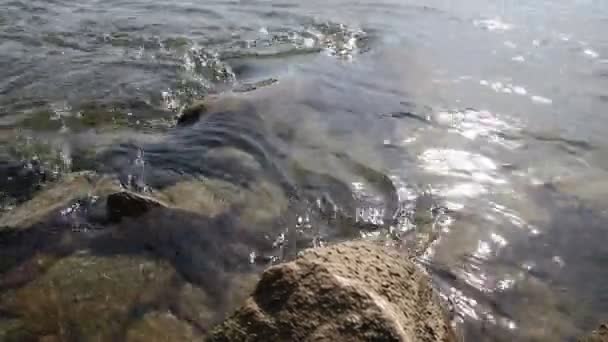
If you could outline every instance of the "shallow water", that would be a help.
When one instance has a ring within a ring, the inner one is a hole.
[[[372,223],[385,222],[396,209],[404,214],[392,223],[394,233],[413,240],[431,230],[437,239],[419,256],[453,311],[453,319],[467,341],[568,340],[595,326],[606,314],[607,257],[608,195],[608,115],[608,6],[598,1],[393,1],[172,1],[0,1],[0,191],[3,210],[8,211],[66,172],[93,169],[100,173],[117,174],[123,183],[140,190],[155,191],[192,177],[219,178],[247,188],[262,175],[282,187],[296,208],[290,217],[271,229],[272,234],[289,238],[289,227],[314,199],[329,197],[335,205]],[[228,94],[248,105],[225,110],[191,127],[174,128],[174,117],[194,100],[213,94]],[[254,157],[249,166],[212,157],[213,149],[225,146],[234,147]],[[293,177],[295,164],[321,175],[330,175],[340,182],[327,181],[328,177]],[[338,239],[341,235],[328,227],[316,230],[314,241]],[[369,169],[389,176],[394,189],[388,187]],[[362,230],[361,234],[372,238],[376,233]],[[385,195],[395,190],[398,199]]]

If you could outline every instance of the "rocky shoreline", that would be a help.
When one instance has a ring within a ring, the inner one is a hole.
[[[262,164],[250,150],[221,146],[209,150],[205,155],[208,160],[228,164],[236,170],[251,170],[251,181],[244,186],[222,177],[193,177],[173,180],[162,187],[135,191],[115,176],[88,171],[63,174],[60,180],[42,187],[32,198],[0,216],[0,341],[286,341],[459,341],[426,272],[412,261],[437,238],[433,227],[432,197],[420,196],[416,203],[415,221],[418,232],[413,245],[400,250],[391,236],[360,241],[361,231],[367,230],[377,232],[385,228],[381,224],[362,223],[347,215],[348,210],[339,211],[331,198],[324,197],[317,214],[332,230],[332,244],[320,243],[310,247],[308,236],[291,235],[274,241],[267,236],[281,235],[293,199],[279,181],[261,175]],[[196,104],[179,119],[177,129],[185,132],[200,121],[227,110],[250,113],[251,109],[240,100],[215,99]],[[386,212],[392,215],[397,209],[396,190],[387,176],[340,155],[341,160],[356,174],[375,187],[387,202]],[[355,206],[349,189],[332,176],[299,167],[293,162],[294,176],[308,186],[302,193],[333,187],[344,199],[341,204]],[[581,342],[608,341],[608,327],[602,327]],[[288,244],[298,239],[307,241],[296,248]],[[282,250],[281,258],[263,252]]]
[[[216,341],[319,340],[454,341],[453,335],[428,279],[407,256],[372,242],[349,242],[305,251],[293,261],[271,267],[264,272],[257,284],[259,268],[245,266],[252,240],[241,224],[255,221],[259,214],[247,214],[236,224],[222,213],[235,204],[224,202],[232,196],[211,197],[218,188],[207,185],[205,201],[198,205],[191,202],[183,208],[164,192],[143,195],[123,189],[117,181],[88,172],[67,175],[59,182],[40,192],[32,199],[0,218],[0,291],[0,341],[130,341],[203,340]],[[240,305],[244,305],[224,322],[212,329],[227,314]],[[197,212],[209,213],[203,218]]]
[[[352,241],[301,251],[297,257],[267,268],[261,275],[262,268],[250,263],[250,249],[258,243],[248,224],[278,215],[282,209],[261,205],[258,209],[265,215],[243,208],[243,197],[260,195],[254,188],[237,195],[236,188],[214,182],[190,182],[181,186],[201,195],[182,203],[172,195],[173,188],[146,194],[135,193],[123,188],[117,180],[90,172],[82,172],[68,175],[0,218],[0,340],[5,341],[269,341],[458,341],[457,337],[428,277],[407,252],[378,241]],[[608,341],[608,327],[604,325],[580,342]],[[243,218],[231,218],[235,204]],[[261,191],[266,197],[273,192]]]
[[[203,340],[213,320],[214,291],[194,275],[189,280],[173,259],[160,260],[157,255],[101,255],[90,247],[80,249],[70,245],[76,242],[62,241],[56,249],[39,250],[11,265],[4,265],[0,283],[4,292],[0,299],[0,310],[13,316],[2,320],[0,335],[5,341],[20,341],[125,340],[130,341]],[[361,341],[375,340],[398,341],[453,341],[451,330],[437,302],[428,278],[405,256],[370,242],[353,242],[306,251],[294,261],[272,267],[264,272],[251,297],[244,300],[245,305],[207,336],[209,341],[321,340],[330,339]],[[108,194],[106,202],[107,218],[113,222],[137,218],[149,222],[144,216],[169,208],[159,201],[123,191]],[[39,229],[40,222],[32,224],[30,220],[45,219],[44,225],[58,226],[51,213],[23,217],[25,221],[17,222],[18,211],[3,219],[4,234],[24,223],[31,225],[23,231]],[[232,286],[232,306],[252,288],[257,276],[240,274],[225,283]],[[162,296],[170,296],[172,304],[157,302]],[[71,240],[76,235],[64,232],[61,240]],[[43,193],[33,200],[40,205],[47,194]],[[70,180],[80,185],[85,174]],[[160,234],[159,232],[139,230],[140,234]],[[104,193],[101,188],[91,187],[89,191]],[[216,277],[222,272],[214,270],[211,274]],[[113,234],[129,234],[118,229]],[[11,255],[5,249],[3,259]],[[231,292],[230,288],[214,289]],[[59,195],[53,190],[49,190],[52,195]],[[71,189],[63,183],[62,189]],[[147,239],[151,246],[154,239]],[[58,228],[54,234],[62,234]]]

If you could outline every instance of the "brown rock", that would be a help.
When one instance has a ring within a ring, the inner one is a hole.
[[[197,122],[207,111],[207,105],[203,102],[199,102],[185,109],[182,113],[177,119],[177,126],[188,126],[193,124]]]
[[[110,178],[99,176],[92,172],[79,172],[65,175],[62,180],[37,193],[31,200],[22,204],[13,210],[3,215],[0,219],[0,231],[4,228],[9,228],[13,229],[26,228],[38,223],[48,221],[49,217],[54,215],[61,209],[67,207],[77,199],[93,196],[104,196],[108,194],[119,190],[119,184]]]
[[[442,312],[428,278],[405,256],[393,250],[368,242],[349,242],[326,248],[308,250],[294,261],[269,268],[264,273],[253,294],[246,303],[208,337],[209,341],[426,341],[455,341],[454,335]]]
[[[608,342],[608,324],[602,324],[599,328],[590,335],[581,339],[579,339],[579,342]]]
[[[127,191],[121,191],[108,196],[107,201],[107,216],[110,221],[117,222],[126,217],[130,217],[132,218],[141,216],[152,209],[166,207],[166,205],[155,199]]]

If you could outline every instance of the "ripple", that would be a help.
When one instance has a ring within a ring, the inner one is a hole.
[[[343,24],[330,22],[307,24],[299,29],[286,30],[282,28],[263,27],[258,30],[256,36],[249,39],[232,42],[222,53],[223,58],[276,58],[294,55],[324,52],[328,55],[348,59],[359,53],[366,51],[369,36],[364,30],[357,28],[352,28]]]
[[[534,95],[535,96],[531,96],[531,100],[535,103],[539,104],[548,105],[552,104],[554,102],[550,99],[542,96]]]
[[[462,111],[451,111],[439,112],[436,116],[437,121],[442,124],[450,126],[452,130],[466,138],[472,140],[479,138],[484,138],[490,141],[501,145],[510,149],[518,148],[520,145],[515,142],[505,138],[505,133],[511,131],[517,130],[516,125],[501,119],[495,114],[487,110],[466,109]],[[515,92],[525,90],[518,87],[513,87]]]
[[[513,29],[513,25],[505,22],[500,18],[497,17],[492,19],[474,20],[473,24],[477,27],[490,31],[508,31]]]
[[[423,169],[436,174],[470,179],[482,183],[503,184],[507,182],[496,174],[497,166],[494,161],[489,158],[482,155],[466,151],[449,149],[428,149],[419,156]]]
[[[599,58],[599,53],[591,49],[585,49],[583,52],[584,55],[590,58],[594,59]]]

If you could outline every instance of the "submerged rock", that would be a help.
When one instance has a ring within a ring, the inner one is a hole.
[[[608,342],[608,324],[602,324],[598,329],[590,334],[590,335],[583,338],[579,339],[579,342]]]
[[[240,309],[211,333],[208,341],[430,341],[455,341],[454,335],[442,312],[428,278],[411,263],[408,258],[396,252],[368,242],[349,242],[326,248],[308,250],[294,261],[269,268],[264,273],[253,294]]]
[[[240,187],[230,182],[211,178],[204,178],[197,180],[183,181],[164,189],[155,195],[168,204],[168,206],[189,212],[213,218],[233,210],[233,216],[245,224],[265,224],[274,219],[278,219],[287,209],[288,201],[282,190],[276,185],[266,181],[260,181],[253,184],[248,188]]]
[[[181,115],[177,119],[177,126],[189,126],[196,123],[208,114],[229,113],[254,114],[255,110],[250,101],[245,96],[223,95],[210,95],[203,99],[196,101],[191,105],[182,111]]]
[[[60,341],[106,341],[118,339],[123,331],[133,320],[134,309],[140,306],[142,310],[157,297],[170,282],[174,275],[173,269],[168,263],[135,256],[96,256],[85,253],[79,253],[58,261],[41,276],[22,287],[6,291],[0,297],[0,311],[12,313],[17,318],[13,325],[0,333],[4,340],[27,341],[48,337]]]
[[[113,222],[117,222],[125,217],[129,217],[133,218],[138,217],[153,209],[157,208],[166,207],[166,205],[155,199],[127,191],[121,191],[108,196],[107,201],[107,218]]]
[[[0,230],[4,228],[26,228],[38,223],[45,222],[50,222],[52,217],[60,214],[60,210],[67,207],[76,200],[87,197],[107,195],[112,192],[119,191],[120,187],[118,183],[108,178],[99,176],[92,172],[79,172],[65,175],[62,180],[37,193],[31,200],[22,204],[13,210],[0,217]]]
[[[191,125],[195,123],[200,119],[203,114],[207,112],[207,104],[203,101],[196,103],[189,107],[185,109],[177,119],[177,126],[187,126]]]
[[[180,320],[170,313],[155,312],[146,315],[143,319],[135,324],[127,333],[125,340],[128,342],[140,342],[191,341],[200,340],[201,338],[189,324]]]

